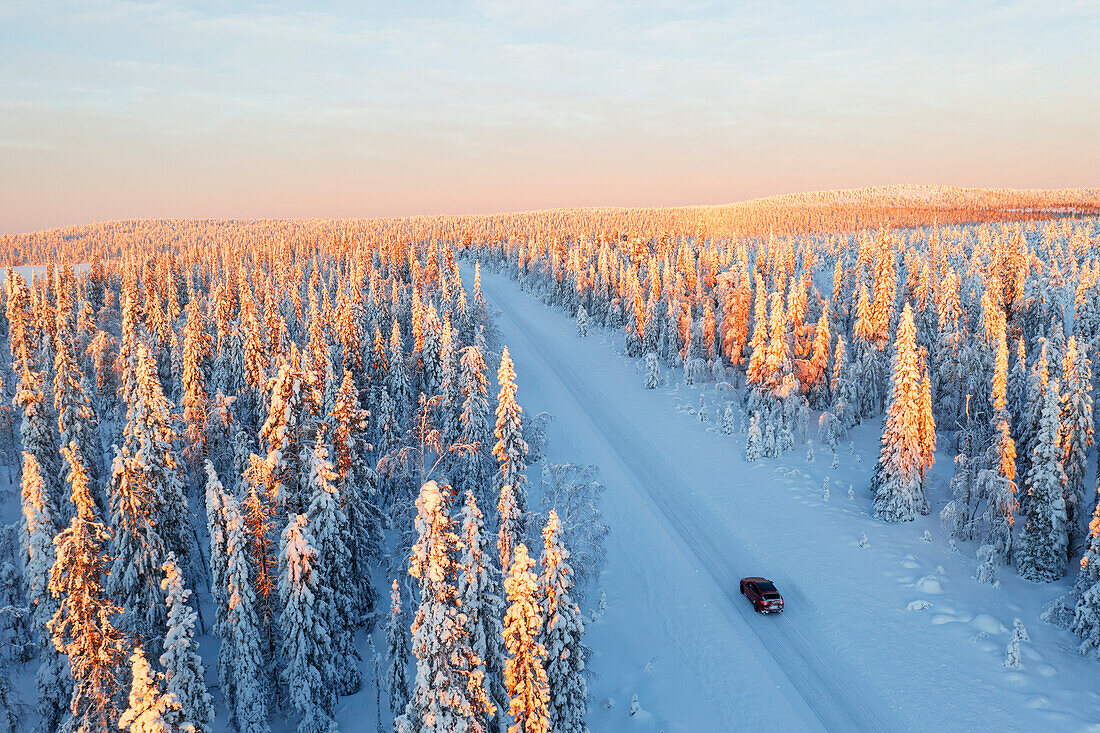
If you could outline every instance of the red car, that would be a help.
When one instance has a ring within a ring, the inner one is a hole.
[[[758,577],[747,577],[740,580],[740,592],[751,601],[755,610],[760,613],[769,613],[782,612],[784,605],[784,600],[772,582],[764,578]]]

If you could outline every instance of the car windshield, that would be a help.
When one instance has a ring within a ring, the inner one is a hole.
[[[772,583],[768,582],[762,582],[758,584],[758,589],[763,593],[770,593],[777,594],[777,590]]]

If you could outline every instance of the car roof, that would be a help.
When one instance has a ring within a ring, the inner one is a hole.
[[[746,577],[741,579],[743,580],[741,581],[764,582],[768,583],[772,582],[762,577]]]

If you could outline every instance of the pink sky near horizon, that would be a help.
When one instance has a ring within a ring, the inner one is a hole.
[[[0,10],[0,233],[125,218],[345,217],[492,212],[564,206],[709,204],[798,191],[903,183],[1035,188],[1100,186],[1100,86],[1095,83],[1100,12],[1085,2],[1051,9],[1030,0],[995,4],[845,3],[825,12],[812,3],[778,10],[769,4],[665,4],[481,2],[421,7],[409,12],[334,1],[304,11],[267,4],[226,12],[218,4],[106,0],[93,6],[44,7],[19,1]]]

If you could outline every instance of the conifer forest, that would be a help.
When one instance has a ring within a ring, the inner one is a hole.
[[[1100,731],[1100,5],[1089,3],[736,2],[259,0],[3,0],[0,12],[0,733],[619,733]]]
[[[1100,643],[1100,531],[1093,405],[1100,345],[1100,230],[1095,197],[1004,193],[989,201],[937,191],[920,207],[891,190],[688,210],[569,210],[505,216],[309,222],[141,221],[8,236],[0,244],[9,263],[3,287],[5,524],[2,536],[4,669],[0,711],[11,730],[143,730],[330,731],[344,709],[358,716],[343,726],[398,730],[586,730],[591,709],[615,709],[589,692],[604,682],[597,660],[615,654],[588,637],[616,598],[603,583],[614,517],[632,497],[603,487],[598,465],[583,467],[549,441],[555,415],[524,408],[524,364],[509,353],[507,308],[557,322],[570,346],[599,339],[603,357],[638,375],[603,415],[573,353],[533,351],[593,412],[598,428],[653,390],[679,403],[661,417],[747,470],[771,464],[770,490],[813,497],[803,514],[847,513],[805,537],[820,550],[855,530],[904,544],[917,528],[951,565],[916,580],[906,615],[934,615],[948,578],[982,600],[986,627],[997,627],[1025,600],[1044,610],[1026,621],[1052,638],[1036,654],[1096,658]],[[676,476],[642,488],[677,532],[714,542],[714,519],[696,526]],[[989,670],[1027,667],[1025,622],[1016,616],[1013,637],[984,663]],[[840,711],[853,724],[885,725],[889,710],[851,690]],[[628,432],[604,437],[642,472],[657,460]],[[741,482],[729,476],[708,498],[737,504]],[[783,638],[793,654],[825,655],[802,638]],[[529,327],[529,338],[556,344],[557,333]],[[710,574],[725,571],[722,558],[700,558]],[[839,693],[825,676],[806,692]],[[625,717],[643,711],[635,691]],[[799,576],[780,575],[792,596]],[[991,647],[1001,633],[976,632]],[[820,491],[803,486],[822,474]],[[531,342],[516,345],[530,362]]]

